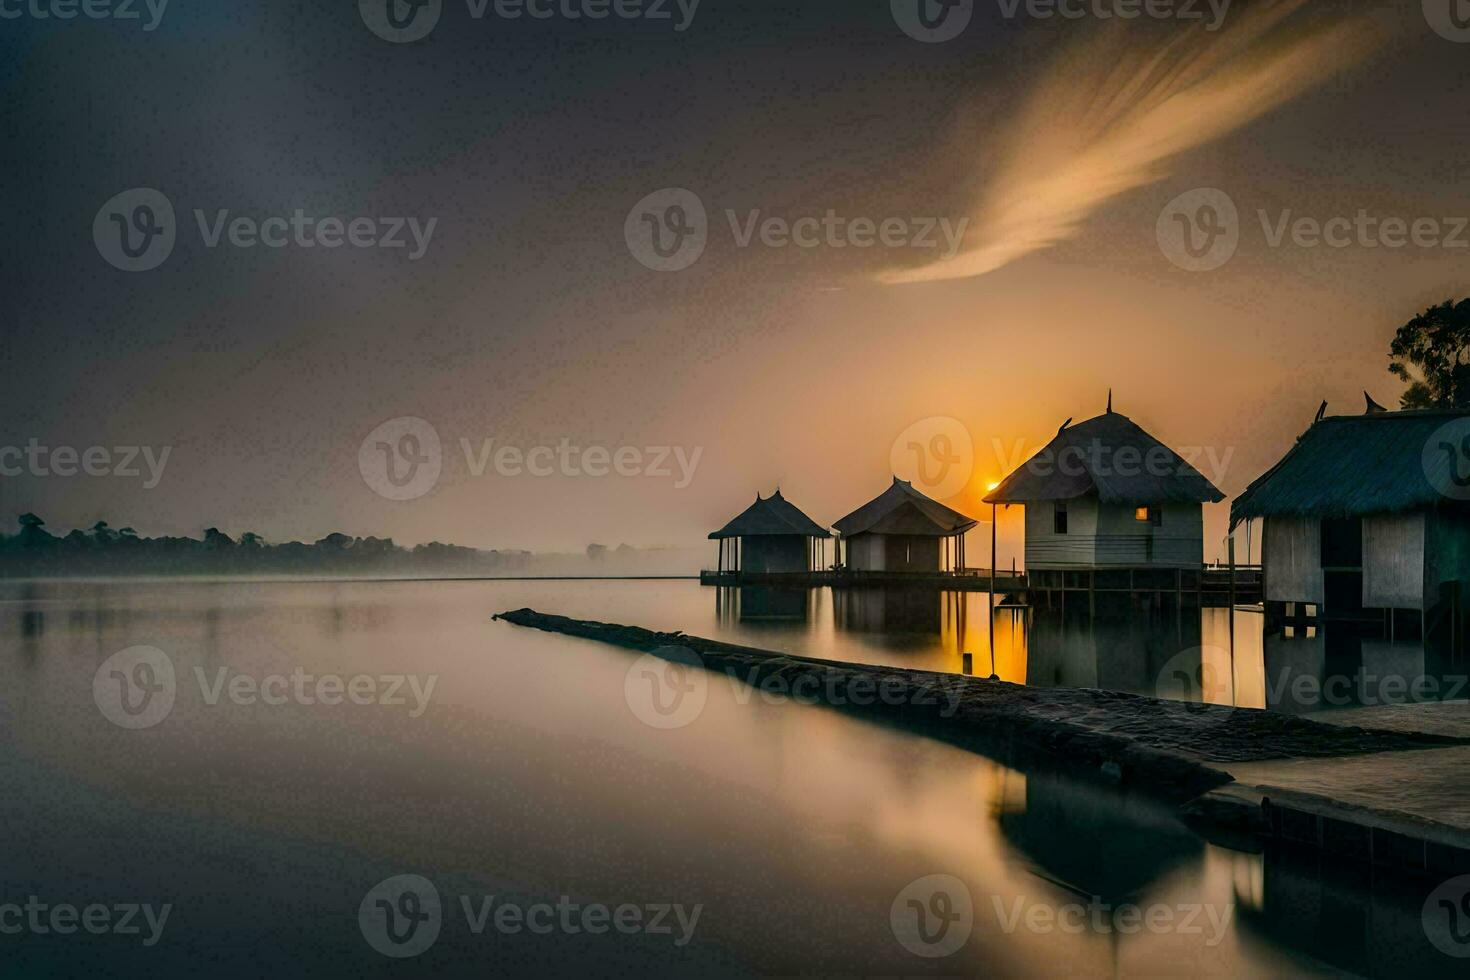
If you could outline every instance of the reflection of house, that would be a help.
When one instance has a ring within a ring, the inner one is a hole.
[[[1202,502],[1223,500],[1223,494],[1186,461],[1125,416],[1111,411],[1111,397],[1107,413],[1075,425],[1066,422],[1047,446],[1011,474],[985,500],[990,503],[1025,505],[1025,561],[1028,574],[1079,570],[1200,569],[1203,563]]]
[[[735,590],[719,590],[723,593],[732,593],[738,622],[746,623],[804,621],[808,618],[810,599],[814,593],[805,588],[793,589],[770,586],[743,586]]]
[[[1470,492],[1457,483],[1470,430],[1470,412],[1386,412],[1372,407],[1362,416],[1318,417],[1281,461],[1247,488],[1232,506],[1232,523],[1263,517],[1264,594],[1269,620],[1353,620],[1382,627],[1390,638],[1442,638],[1459,647],[1461,592],[1470,575]]]
[[[1316,849],[1272,845],[1259,855],[1231,854],[1232,884],[1240,942],[1266,942],[1324,972],[1340,972],[1356,976],[1464,977],[1464,960],[1454,961],[1426,938],[1428,929],[1450,923],[1462,930],[1461,918],[1447,902],[1443,907],[1426,903],[1426,894],[1432,889],[1416,876],[1390,874],[1356,862],[1327,859]]]
[[[856,571],[913,572],[938,572],[963,561],[963,535],[979,522],[933,500],[913,488],[911,484],[895,477],[887,490],[834,524],[841,537],[842,557],[848,569]]]
[[[1093,603],[1075,603],[1064,607],[1057,603],[1042,603],[1033,608],[1028,640],[1025,682],[1029,686],[1092,688],[1188,700],[1229,701],[1229,691],[1220,684],[1204,684],[1203,679],[1214,680],[1219,664],[1206,664],[1203,658],[1229,655],[1202,646],[1202,622],[1198,611],[1139,609],[1128,596],[1104,593]]]
[[[830,533],[785,499],[778,488],[771,497],[761,498],[758,493],[755,502],[720,529],[708,535],[709,539],[720,541],[718,569],[757,574],[807,572],[819,565],[814,543],[829,538]]]
[[[942,621],[942,598],[937,591],[910,589],[853,588],[836,590],[833,595],[835,620],[839,628],[856,632],[887,633],[918,633],[936,635],[940,633]]]

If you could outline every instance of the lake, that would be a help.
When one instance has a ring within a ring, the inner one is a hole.
[[[1419,887],[1285,853],[1245,854],[1201,842],[1164,807],[1047,771],[1020,772],[956,748],[818,708],[770,701],[723,677],[709,682],[698,716],[666,729],[632,703],[635,657],[626,651],[490,622],[492,613],[519,607],[694,633],[816,656],[948,670],[992,671],[984,594],[910,599],[817,591],[798,598],[705,589],[690,581],[241,582],[11,582],[0,585],[0,722],[7,853],[0,889],[0,959],[6,975],[437,976],[667,974],[1305,975],[1441,968],[1419,926]],[[1000,612],[993,671],[1008,680],[1146,688],[1177,674],[1170,661],[1213,664],[1206,687],[1241,704],[1264,703],[1259,617],[1237,612],[1233,657],[1227,612],[1151,613],[1103,644],[1041,615],[1028,631],[1014,613]]]

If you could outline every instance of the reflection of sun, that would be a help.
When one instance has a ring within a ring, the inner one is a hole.
[[[992,481],[986,484],[986,488],[987,492],[994,491],[1000,485],[999,481]]]

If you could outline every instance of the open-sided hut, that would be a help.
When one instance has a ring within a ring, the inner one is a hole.
[[[811,571],[817,563],[817,549],[813,543],[832,537],[829,532],[784,498],[778,488],[769,498],[762,498],[758,493],[755,502],[720,529],[708,535],[709,539],[720,541],[718,570],[733,571],[754,574],[799,573]]]
[[[942,504],[914,489],[910,483],[895,478],[887,490],[834,524],[840,535],[841,556],[848,570],[895,573],[912,572],[938,572],[944,569],[945,555],[956,567],[963,564],[963,534],[977,525],[977,521]]]

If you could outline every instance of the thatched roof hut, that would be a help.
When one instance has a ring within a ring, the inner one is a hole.
[[[946,539],[961,539],[963,534],[977,525],[977,521],[936,501],[913,488],[912,484],[894,477],[891,485],[882,493],[835,523],[834,527],[841,534],[849,568],[862,571],[939,571],[941,566],[940,543]],[[957,546],[953,558],[957,563],[962,560]]]
[[[819,525],[801,510],[784,498],[778,488],[770,498],[761,498],[758,493],[755,502],[717,531],[711,532],[707,537],[712,540],[755,536],[792,535],[820,538],[831,538],[831,532]]]
[[[1048,573],[1075,571],[1157,569],[1184,570],[1203,566],[1203,503],[1223,501],[1224,495],[1190,463],[1124,415],[1113,411],[1110,397],[1106,413],[1075,425],[1068,418],[1048,445],[1009,475],[984,500],[990,504],[1026,504],[1026,563],[1028,571]]]
[[[1136,506],[1153,504],[1219,502],[1225,495],[1189,463],[1126,416],[1110,411],[1072,426],[1069,419],[1050,442],[983,499],[988,503],[1006,504],[1064,500],[1095,494],[1101,503]]]
[[[721,528],[709,534],[708,539],[720,541],[718,569],[762,574],[810,571],[818,558],[812,542],[832,537],[829,532],[784,498],[778,488],[769,498],[762,498],[758,493],[755,502]]]
[[[836,530],[846,538],[862,534],[899,534],[941,537],[962,533],[976,526],[978,521],[948,507],[914,489],[911,483],[894,477],[891,485],[882,493],[835,523]]]
[[[1376,412],[1361,415],[1321,417],[1313,423],[1279,462],[1251,484],[1231,505],[1232,526],[1247,518],[1278,516],[1341,518],[1379,513],[1401,513],[1446,502],[1441,486],[1452,485],[1459,472],[1453,470],[1460,448],[1452,443],[1450,453],[1431,443],[1437,432],[1459,419],[1470,420],[1470,411],[1424,411]],[[1464,434],[1470,435],[1469,421]]]
[[[1241,521],[1264,517],[1262,556],[1266,607],[1269,619],[1383,620],[1390,638],[1429,640],[1444,635],[1459,647],[1466,613],[1463,595],[1470,587],[1470,451],[1470,410],[1384,412],[1370,401],[1363,415],[1324,417],[1325,408],[1280,461],[1248,487],[1232,505],[1232,528]]]

